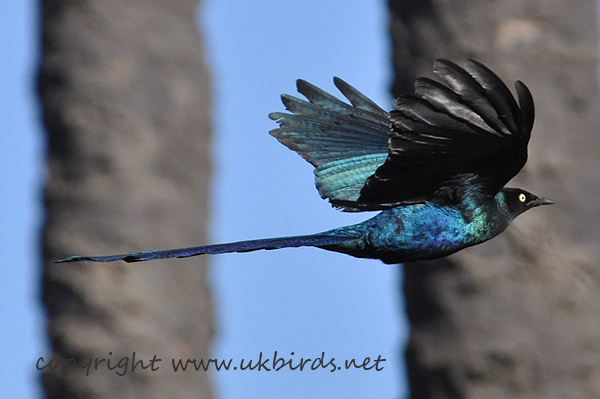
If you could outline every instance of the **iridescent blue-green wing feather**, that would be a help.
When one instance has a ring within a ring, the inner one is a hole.
[[[282,102],[290,113],[274,112],[269,117],[279,122],[279,128],[273,130],[269,133],[277,138],[280,142],[301,155],[315,167],[316,186],[321,196],[330,200],[333,205],[353,211],[353,202],[357,200],[366,181],[385,161],[388,155],[388,143],[390,128],[388,113],[350,85],[338,78],[334,78],[334,83],[350,102],[346,103],[317,87],[303,80],[297,80],[298,91],[306,97],[307,101],[286,94],[282,95]]]

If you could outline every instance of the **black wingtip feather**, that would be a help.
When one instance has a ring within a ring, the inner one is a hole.
[[[519,132],[519,127],[522,125],[521,120],[521,112],[511,92],[501,79],[492,71],[484,65],[479,62],[472,59],[468,59],[465,63],[465,69],[481,86],[490,100],[494,105],[498,112],[498,116],[509,129],[513,132]]]
[[[524,83],[520,81],[515,81],[515,89],[516,89],[520,107],[523,116],[521,128],[523,131],[530,132],[533,127],[535,116],[535,108],[534,104],[533,97],[529,89]]]

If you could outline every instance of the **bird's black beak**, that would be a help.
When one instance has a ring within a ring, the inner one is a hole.
[[[533,207],[543,205],[555,204],[555,202],[550,199],[546,198],[537,198],[533,200],[528,202],[526,205],[529,207]]]

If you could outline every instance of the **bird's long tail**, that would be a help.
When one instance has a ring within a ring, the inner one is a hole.
[[[186,248],[165,250],[150,250],[138,252],[132,252],[127,254],[103,256],[72,256],[62,259],[53,261],[55,263],[74,262],[78,261],[89,262],[112,262],[122,260],[129,263],[151,260],[171,258],[183,258],[195,256],[203,254],[218,254],[236,252],[247,252],[264,249],[268,250],[292,247],[298,247],[309,246],[316,247],[340,244],[349,241],[355,237],[348,235],[335,235],[324,233],[310,235],[272,238],[252,240],[237,242]]]

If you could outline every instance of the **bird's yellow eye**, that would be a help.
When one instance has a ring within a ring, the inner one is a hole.
[[[525,203],[526,201],[526,195],[523,193],[519,194],[519,198],[518,196],[520,202]]]

